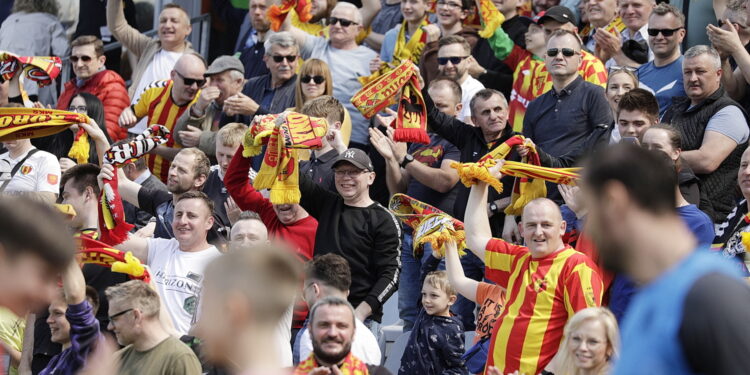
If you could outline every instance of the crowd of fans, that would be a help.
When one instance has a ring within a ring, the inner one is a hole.
[[[750,0],[712,0],[718,25],[705,25],[710,45],[685,45],[687,21],[681,7],[654,0],[309,0],[311,19],[305,23],[293,9],[274,32],[269,12],[275,0],[205,1],[212,23],[208,57],[193,50],[191,16],[177,4],[166,4],[159,12],[155,38],[143,34],[147,27],[132,0],[82,1],[73,22],[60,22],[70,1],[16,0],[0,25],[0,50],[20,56],[58,56],[71,62],[72,80],[39,88],[33,80],[2,79],[0,107],[23,107],[22,88],[38,108],[55,108],[88,115],[90,121],[44,137],[3,141],[0,162],[0,373],[17,374],[525,374],[743,374],[750,370],[750,295],[746,232],[750,232]],[[327,120],[321,148],[299,153],[299,204],[276,204],[253,184],[264,158],[243,156],[243,139],[256,116],[291,111]],[[352,102],[365,77],[409,60],[417,66],[430,143],[403,143],[395,137],[396,104],[367,119]],[[461,182],[454,164],[472,162],[522,136],[508,151],[506,160],[527,162],[535,154],[541,167],[578,168],[580,178],[569,184],[546,183],[546,197],[528,201],[517,216],[507,209],[526,182],[504,173],[501,159],[486,172],[504,186],[501,192],[480,181],[469,187]],[[76,254],[80,241],[100,239],[102,199],[106,181],[115,181],[131,231],[115,248],[130,253],[149,269],[150,283],[95,264],[82,264]],[[401,192],[462,221],[465,238],[450,238],[441,249],[416,245],[418,234],[389,210],[389,199]],[[169,129],[166,142],[133,162],[118,167],[104,160],[111,146],[124,145],[153,124]],[[397,325],[405,338],[385,347],[381,325],[389,298],[397,298]],[[88,158],[78,158],[71,148],[83,132],[88,136]],[[65,216],[53,204],[69,205],[75,214]],[[401,359],[388,369],[388,358]],[[119,40],[121,48],[104,48]]]

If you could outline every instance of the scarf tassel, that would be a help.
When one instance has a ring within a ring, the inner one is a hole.
[[[78,129],[78,130],[74,138],[74,141],[68,153],[68,157],[74,160],[76,160],[77,164],[83,164],[88,162],[90,150],[90,145],[88,139],[88,135],[82,127]]]

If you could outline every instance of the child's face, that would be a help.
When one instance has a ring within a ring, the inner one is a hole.
[[[427,314],[434,316],[450,316],[449,309],[456,299],[455,295],[450,296],[444,291],[434,287],[425,282],[423,286],[421,294],[422,296],[422,304]]]

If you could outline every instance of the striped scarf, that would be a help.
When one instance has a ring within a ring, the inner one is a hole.
[[[113,272],[124,273],[128,275],[133,279],[137,279],[142,280],[147,283],[150,281],[150,275],[139,259],[134,256],[131,252],[125,252],[111,247],[104,243],[89,237],[83,236],[78,237],[79,245],[79,255],[81,264],[95,264],[106,267],[110,267]]]
[[[20,73],[19,80],[19,88],[25,107],[33,106],[23,86],[24,80],[27,78],[33,81],[40,87],[50,85],[59,74],[61,70],[61,58],[54,56],[41,57],[29,56],[24,57],[16,55],[6,51],[0,51],[0,76],[4,80],[9,81]]]
[[[90,121],[87,115],[66,111],[49,109],[29,108],[0,108],[0,142],[22,139],[43,137],[61,132],[74,124],[83,123],[87,123]]]
[[[430,243],[433,250],[442,257],[445,253],[445,242],[452,241],[457,244],[460,255],[464,255],[465,239],[464,224],[460,221],[432,206],[401,193],[393,194],[389,204],[389,210],[401,221],[413,229],[413,253],[415,258],[419,259],[424,251],[424,244]]]

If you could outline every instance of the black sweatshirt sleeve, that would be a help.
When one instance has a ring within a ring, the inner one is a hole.
[[[138,193],[138,204],[140,209],[148,213],[153,216],[156,216],[156,208],[163,203],[172,199],[172,195],[166,191],[158,189],[154,190],[141,187]]]
[[[423,88],[422,92],[427,113],[427,124],[428,130],[436,133],[460,149],[467,141],[467,137],[471,132],[468,130],[474,127],[464,123],[439,111],[435,106],[428,92],[427,88]]]
[[[381,309],[383,303],[396,291],[401,267],[400,260],[401,242],[402,236],[401,227],[394,215],[383,207],[378,205],[378,209],[383,211],[378,213],[378,218],[377,227],[374,228],[376,232],[373,237],[375,246],[373,252],[374,266],[376,270],[377,280],[368,294],[364,301],[368,303],[374,312]]]
[[[750,326],[747,321],[750,310],[750,287],[742,281],[717,273],[702,276],[693,286],[685,299],[683,318],[680,328],[679,337],[687,361],[694,372],[710,375],[746,374],[750,366]]]

